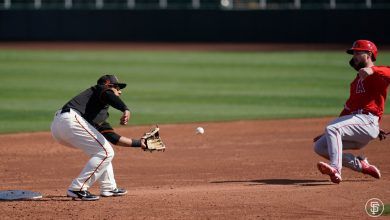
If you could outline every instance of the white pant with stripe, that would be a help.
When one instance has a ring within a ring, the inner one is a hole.
[[[343,165],[357,171],[361,171],[361,165],[357,157],[350,153],[343,153],[343,150],[352,149],[360,149],[367,145],[372,140],[378,137],[379,131],[378,117],[371,114],[368,115],[364,114],[357,114],[353,115],[348,115],[342,116],[329,123],[325,130],[324,134],[320,139],[315,142],[314,149],[316,153],[330,160],[330,165],[338,170],[340,173]]]
[[[51,131],[54,138],[61,144],[71,147],[78,148],[82,150],[91,157],[77,178],[74,179],[69,187],[69,190],[77,191],[86,190],[91,187],[94,182],[98,181],[101,191],[109,191],[115,189],[117,186],[114,177],[113,167],[111,162],[114,156],[114,151],[111,145],[101,133],[99,132],[82,117],[78,112],[71,109],[70,112],[66,112],[61,114],[61,110],[57,111],[51,126]]]

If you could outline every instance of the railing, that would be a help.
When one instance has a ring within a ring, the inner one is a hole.
[[[212,9],[235,10],[264,10],[293,9],[390,9],[390,0],[0,0],[0,9],[4,10],[21,9],[30,9],[34,10],[45,9],[94,9],[98,10],[105,9],[191,9]]]

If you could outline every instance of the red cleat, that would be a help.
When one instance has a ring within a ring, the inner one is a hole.
[[[341,175],[340,174],[336,169],[332,167],[328,164],[323,162],[318,162],[317,167],[318,169],[322,174],[329,175],[332,182],[338,184],[342,181]]]
[[[375,178],[380,179],[381,177],[380,170],[375,166],[368,163],[367,158],[358,157],[360,161],[362,168],[362,173],[367,174]]]

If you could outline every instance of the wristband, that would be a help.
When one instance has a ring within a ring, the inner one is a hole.
[[[133,138],[131,147],[141,147],[142,145],[141,144],[141,140],[140,139],[136,140],[135,141]]]

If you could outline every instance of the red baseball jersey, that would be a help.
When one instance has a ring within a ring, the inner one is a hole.
[[[345,102],[345,107],[340,116],[359,112],[360,111],[365,112],[369,112],[381,118],[383,114],[389,85],[390,83],[390,66],[375,66],[371,68],[373,69],[374,73],[363,80],[358,75],[350,85],[350,96],[346,103]]]

